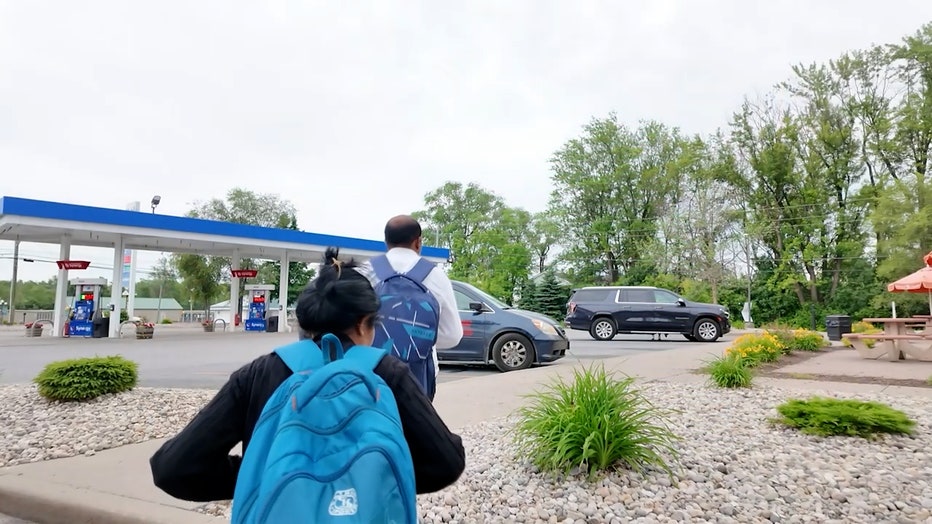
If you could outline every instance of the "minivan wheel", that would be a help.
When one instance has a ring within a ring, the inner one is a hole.
[[[720,336],[720,329],[718,324],[714,320],[708,319],[700,319],[696,324],[694,330],[694,335],[700,342],[715,342]]]
[[[590,334],[594,339],[604,341],[611,340],[616,334],[616,328],[614,323],[610,318],[602,317],[596,319],[592,324],[590,328]]]
[[[528,368],[534,363],[534,348],[530,341],[525,337],[516,333],[507,333],[496,340],[492,349],[492,354],[493,360],[497,368],[502,372],[514,371]]]

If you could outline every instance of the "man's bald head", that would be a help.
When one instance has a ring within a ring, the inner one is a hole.
[[[386,246],[390,249],[397,247],[410,248],[420,253],[422,229],[418,221],[409,215],[398,215],[390,219],[386,224],[384,233]]]

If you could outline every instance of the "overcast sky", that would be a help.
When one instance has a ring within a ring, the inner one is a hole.
[[[744,96],[760,94],[788,76],[790,64],[832,59],[845,50],[898,41],[932,18],[931,0],[849,0],[789,1],[735,0],[567,1],[533,0],[290,2],[177,1],[139,2],[0,0],[0,194],[117,208],[161,194],[160,214],[184,214],[194,200],[220,197],[232,186],[279,194],[297,204],[299,226],[308,231],[379,239],[386,217],[419,209],[425,193],[447,181],[477,182],[504,197],[509,204],[537,212],[545,207],[550,189],[548,157],[591,119],[615,111],[627,124],[651,117],[691,132],[710,132],[725,124]],[[55,273],[54,263],[19,264],[21,279],[46,279]],[[75,248],[71,258],[87,258],[103,268],[113,264],[108,250]],[[23,255],[56,260],[58,248],[23,243]],[[12,242],[0,242],[0,279],[10,279]],[[139,268],[151,268],[158,253],[141,255]],[[106,269],[86,275],[112,277]]]

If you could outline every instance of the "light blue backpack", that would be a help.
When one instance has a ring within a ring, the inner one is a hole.
[[[404,435],[394,395],[386,383],[373,371],[387,351],[365,346],[354,346],[344,353],[342,345],[334,335],[328,334],[322,338],[323,351],[309,338],[274,350],[294,373],[278,387],[262,411],[239,471],[232,506],[232,524],[313,523],[376,523],[413,524],[417,522],[416,491],[412,457]]]

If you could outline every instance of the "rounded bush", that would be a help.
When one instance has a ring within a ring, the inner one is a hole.
[[[777,407],[780,417],[773,421],[797,429],[804,433],[819,436],[855,436],[871,438],[880,433],[903,434],[912,434],[916,423],[902,412],[880,403],[846,399],[813,397],[807,400],[792,399]]]
[[[574,370],[574,381],[568,385],[559,378],[540,392],[530,395],[531,403],[518,411],[519,419],[513,433],[519,454],[543,471],[570,473],[575,469],[593,475],[610,468],[625,467],[640,471],[649,466],[657,467],[673,475],[667,459],[676,460],[677,454],[674,444],[679,439],[668,428],[663,420],[666,411],[653,406],[636,390],[632,389],[633,378],[617,380],[600,366]]]
[[[138,367],[136,363],[119,356],[108,356],[71,359],[50,363],[39,374],[34,380],[38,387],[38,393],[49,400],[64,401],[85,401],[107,394],[117,393],[129,390],[136,386],[138,379]]]

